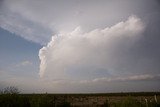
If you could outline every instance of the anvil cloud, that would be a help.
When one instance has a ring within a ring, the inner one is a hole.
[[[128,68],[127,67],[132,63],[134,63],[128,56],[130,49],[142,35],[143,31],[144,31],[145,27],[143,23],[140,19],[135,16],[130,16],[127,21],[122,22],[124,21],[118,23],[111,27],[109,27],[102,29],[96,29],[92,31],[85,33],[81,31],[80,27],[76,28],[73,32],[69,33],[63,33],[53,36],[51,41],[39,51],[39,57],[41,61],[40,67],[40,71],[39,73],[41,77],[45,77],[55,79],[77,79],[78,75],[77,72],[81,72],[81,75],[85,77],[82,79],[85,79],[98,78],[89,73],[93,71],[94,72],[101,72],[102,69],[106,75],[107,73],[112,74],[112,70],[116,71],[117,72],[124,72],[127,70],[131,70],[132,68]],[[124,68],[126,68],[124,71],[121,70]],[[84,76],[87,75],[87,77]]]

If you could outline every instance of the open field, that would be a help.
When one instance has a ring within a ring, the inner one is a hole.
[[[90,94],[46,94],[48,93],[42,94],[1,94],[0,97],[0,107],[160,107],[160,92],[140,92],[138,93],[112,93]]]

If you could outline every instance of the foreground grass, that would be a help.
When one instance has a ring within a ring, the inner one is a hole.
[[[0,107],[160,107],[160,93],[146,93],[143,92],[139,93],[116,93],[98,94],[0,94]]]

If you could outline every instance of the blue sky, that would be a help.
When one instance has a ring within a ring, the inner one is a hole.
[[[158,91],[160,88],[159,84],[160,76],[160,50],[159,52],[160,44],[159,40],[160,30],[159,32],[160,24],[160,2],[157,0],[111,0],[99,0],[101,1],[93,0],[88,0],[84,1],[80,0],[41,0],[37,1],[29,0],[20,0],[22,1],[14,0],[2,0],[0,3],[0,89],[9,86],[18,86],[23,93],[42,92],[109,92],[136,91]]]
[[[2,85],[2,82],[7,80],[8,81],[12,81],[13,76],[14,78],[23,77],[28,78],[35,77],[36,79],[39,68],[39,59],[37,55],[39,50],[42,46],[39,44],[28,41],[23,38],[20,37],[15,34],[5,30],[1,28],[0,31],[1,36],[0,37],[0,50],[1,48],[0,59],[1,59],[0,62],[1,78],[0,79]],[[5,83],[3,87],[8,86]],[[12,84],[16,86],[18,85],[16,84]],[[1,87],[2,89],[2,86]]]
[[[0,31],[1,34],[0,39],[1,37],[0,42],[1,54],[0,58],[1,56],[1,62],[2,60],[1,64],[7,64],[9,61],[10,63],[19,62],[25,60],[30,60],[38,62],[38,58],[37,55],[39,50],[42,46],[38,44],[28,41],[20,37],[15,34],[1,28]]]

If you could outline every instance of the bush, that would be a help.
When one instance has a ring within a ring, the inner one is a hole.
[[[58,107],[71,107],[70,103],[68,102],[62,102],[58,105],[56,106]]]
[[[122,101],[118,103],[117,102],[117,107],[145,107],[145,105],[141,103],[137,100],[131,97],[128,97]]]
[[[39,99],[39,107],[53,107],[54,105],[54,103],[52,97],[51,99],[49,95],[45,94],[46,95],[42,95]]]
[[[27,97],[21,96],[17,94],[4,94],[0,95],[0,107],[30,107],[29,99]]]
[[[109,107],[109,100],[107,99],[104,104],[104,107]]]
[[[26,97],[19,95],[20,91],[19,92],[18,88],[12,86],[4,88],[1,92],[0,99],[0,107],[30,107],[29,99]]]
[[[18,90],[19,89],[13,86],[11,86],[9,87],[4,88],[1,92],[1,94],[19,94],[21,92]]]

